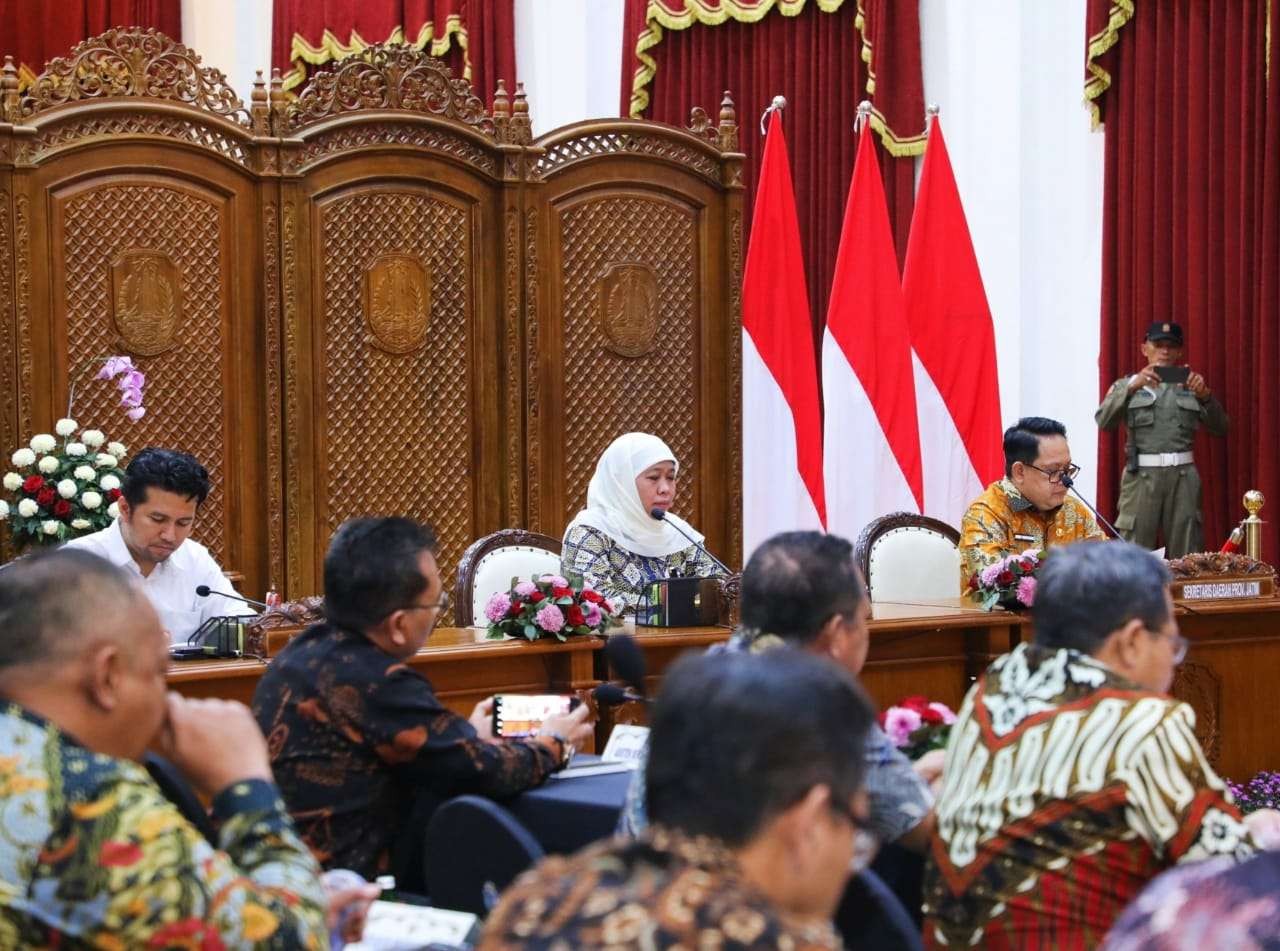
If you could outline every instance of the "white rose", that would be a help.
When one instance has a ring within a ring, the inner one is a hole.
[[[45,535],[58,535],[60,524],[57,520],[47,520],[42,523],[42,529]]]
[[[102,502],[102,497],[98,492],[90,490],[83,493],[81,497],[81,503],[85,509],[92,510],[99,508]]]
[[[107,444],[107,452],[119,458],[127,454],[126,447],[122,444],[114,441]]]
[[[26,448],[22,448],[13,453],[11,459],[11,463],[16,467],[26,467],[35,463],[35,453],[31,450]]]
[[[46,453],[51,451],[57,446],[57,441],[52,435],[44,434],[39,434],[31,438],[29,445],[32,450],[39,453]]]
[[[71,528],[78,531],[82,531],[91,527],[91,522],[82,518],[73,519],[70,524]]]
[[[6,490],[11,491],[15,491],[21,487],[23,480],[21,476],[13,472],[9,472],[3,478],[3,485]]]
[[[19,515],[25,518],[31,518],[37,514],[39,507],[33,499],[25,498],[18,503],[18,511]]]
[[[66,437],[72,435],[78,427],[76,421],[68,418],[64,418],[57,421],[55,425],[55,433],[60,436]]]
[[[81,441],[91,448],[96,448],[102,445],[105,440],[105,436],[101,431],[95,430],[86,430],[81,435]]]
[[[76,457],[85,456],[87,451],[85,444],[78,442],[71,442],[66,445],[66,452],[69,456]]]
[[[63,479],[57,483],[57,491],[60,496],[65,499],[71,499],[76,495],[78,487],[73,479]]]
[[[95,465],[100,468],[112,468],[116,467],[118,461],[115,455],[108,453],[99,453],[95,459]]]
[[[118,502],[112,502],[107,509],[107,514],[113,519],[117,519],[119,516],[119,507]]]
[[[113,474],[107,474],[101,479],[100,483],[103,490],[108,491],[120,488],[121,483],[119,478]]]
[[[73,475],[76,479],[90,482],[96,480],[96,472],[90,465],[81,465],[75,468]]]
[[[0,500],[0,520],[8,519],[9,514],[9,508],[8,503],[3,500]]]
[[[58,459],[51,455],[41,457],[38,464],[38,468],[42,473],[51,474],[57,470],[60,464]]]

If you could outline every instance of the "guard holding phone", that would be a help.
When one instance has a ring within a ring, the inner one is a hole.
[[[1148,364],[1131,376],[1118,379],[1109,389],[1094,417],[1101,430],[1112,430],[1123,421],[1127,427],[1126,466],[1122,478],[1116,528],[1128,540],[1154,550],[1162,536],[1168,559],[1203,550],[1201,503],[1201,481],[1191,452],[1196,431],[1203,424],[1213,435],[1225,435],[1230,421],[1220,402],[1211,393],[1202,375],[1182,364],[1184,339],[1181,325],[1168,321],[1151,323],[1141,348]]]

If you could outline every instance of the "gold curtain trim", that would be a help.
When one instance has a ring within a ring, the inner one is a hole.
[[[871,127],[879,136],[883,147],[894,157],[916,156],[924,153],[927,141],[927,135],[925,131],[913,136],[900,136],[893,131],[880,110],[873,105],[870,118]],[[873,45],[866,31],[866,15],[864,0],[857,0],[857,8],[855,16],[855,28],[861,37],[861,57],[867,69],[866,92],[868,97],[873,97],[876,89],[876,77],[873,61]]]
[[[1134,0],[1113,0],[1106,27],[1089,39],[1087,44],[1086,67],[1088,74],[1085,85],[1085,103],[1091,111],[1092,128],[1096,130],[1101,124],[1100,109],[1097,101],[1112,84],[1112,76],[1095,61],[1115,46],[1119,39],[1120,31],[1134,16]]]
[[[319,45],[314,47],[299,33],[293,34],[289,58],[293,66],[283,77],[283,90],[289,91],[305,82],[307,75],[305,64],[317,66],[358,53],[373,44],[353,29],[346,43],[326,28]],[[407,43],[417,49],[426,50],[433,56],[442,56],[448,52],[455,37],[459,47],[463,52],[464,67],[462,79],[471,82],[471,66],[468,49],[468,35],[460,14],[452,14],[446,18],[443,31],[437,37],[433,20],[424,22],[415,39],[408,42],[402,26],[396,26],[381,43]]]
[[[637,39],[635,54],[640,63],[634,70],[629,115],[639,119],[650,103],[648,87],[656,75],[657,63],[648,52],[662,42],[665,29],[680,31],[696,24],[715,26],[731,20],[748,23],[758,22],[775,9],[784,16],[798,16],[805,6],[806,0],[762,0],[755,2],[740,0],[723,0],[719,6],[711,7],[701,0],[689,0],[682,11],[673,11],[661,0],[649,0],[646,12],[646,26]],[[871,124],[892,156],[923,154],[926,136],[899,137],[891,129],[879,110],[873,108]],[[854,24],[862,38],[862,58],[868,66],[867,94],[873,94],[875,86],[874,74],[871,70],[872,47],[864,32],[865,15],[860,2]],[[814,0],[822,13],[834,13],[843,5],[844,0]]]

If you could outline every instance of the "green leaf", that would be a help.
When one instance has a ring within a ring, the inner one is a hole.
[[[572,597],[567,596],[555,599],[554,603],[558,606],[572,606],[574,602]]]
[[[523,632],[525,637],[530,640],[536,639],[537,635],[537,629],[532,623],[526,623],[523,627]]]

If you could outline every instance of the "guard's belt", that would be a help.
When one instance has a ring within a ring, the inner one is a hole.
[[[1187,465],[1193,463],[1194,459],[1191,451],[1183,452],[1143,453],[1137,454],[1137,463],[1139,467],[1169,467]]]

